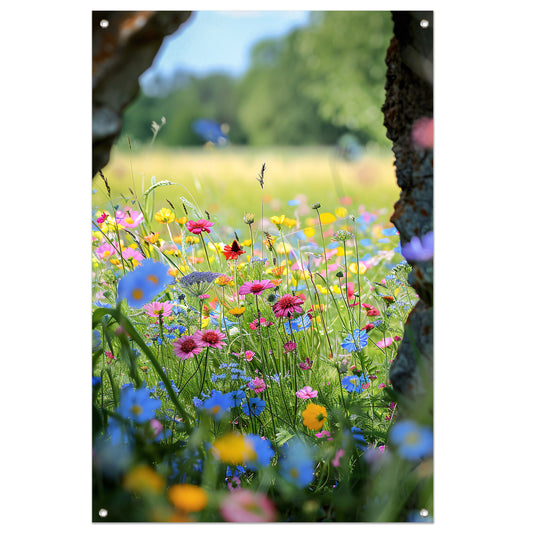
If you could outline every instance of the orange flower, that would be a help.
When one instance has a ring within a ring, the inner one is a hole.
[[[151,244],[156,244],[159,238],[159,233],[154,233],[152,232],[151,234],[144,237],[144,240]]]
[[[310,403],[302,413],[303,419],[303,423],[308,429],[315,430],[321,430],[322,427],[327,417],[327,412],[325,407],[311,403]]]
[[[238,259],[239,255],[243,254],[245,253],[237,241],[238,240],[233,240],[232,244],[224,246],[224,250],[222,252],[224,256],[225,256],[227,260],[234,260]]]
[[[195,512],[203,510],[206,506],[208,501],[208,496],[204,489],[195,485],[189,484],[176,484],[169,487],[167,494],[169,501],[180,510],[186,513],[191,512]]]

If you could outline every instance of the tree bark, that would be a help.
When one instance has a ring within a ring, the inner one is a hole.
[[[122,128],[122,118],[125,107],[135,99],[139,90],[138,78],[151,64],[160,47],[165,36],[177,30],[191,15],[190,11],[165,12],[161,11],[115,11],[111,12],[95,11],[92,14],[92,91],[93,95],[92,116],[93,160],[92,166],[93,178],[108,162],[111,148]]]
[[[420,237],[433,230],[433,145],[422,147],[413,141],[413,123],[422,117],[433,118],[433,12],[392,11],[394,34],[386,55],[387,73],[385,102],[382,108],[388,138],[392,140],[397,182],[401,190],[400,197],[395,206],[391,220],[398,230],[402,247],[415,236]],[[419,403],[422,398],[429,399],[432,410],[433,372],[433,259],[426,261],[410,262],[413,269],[409,275],[409,281],[420,297],[405,325],[405,333],[396,358],[391,365],[390,378],[393,388],[412,405]]]

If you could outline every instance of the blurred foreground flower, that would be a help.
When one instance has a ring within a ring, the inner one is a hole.
[[[282,446],[283,455],[280,461],[280,473],[283,478],[299,487],[303,487],[309,484],[313,479],[314,464],[312,456],[308,447],[300,441],[295,438]]]
[[[244,522],[248,523],[265,522],[272,522],[276,520],[277,516],[277,512],[274,505],[265,494],[258,492],[256,493],[246,489],[236,489],[223,499],[220,505],[220,513],[226,522]]]
[[[418,236],[414,236],[410,241],[401,247],[401,254],[409,261],[429,261],[433,256],[434,242],[433,231],[430,231],[420,238]]]
[[[411,420],[403,420],[394,424],[390,432],[390,440],[397,448],[400,455],[409,460],[418,460],[425,456],[430,455],[433,450],[433,434],[431,428],[419,425],[415,422]]]
[[[180,510],[186,513],[193,512],[197,512],[203,510],[206,506],[208,502],[208,496],[204,489],[195,485],[189,484],[176,484],[170,486],[167,493],[167,497],[172,504]]]

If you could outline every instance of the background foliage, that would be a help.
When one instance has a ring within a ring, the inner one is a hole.
[[[380,109],[384,99],[386,49],[392,34],[392,21],[389,12],[344,12],[313,12],[308,26],[294,30],[285,37],[260,41],[253,49],[250,68],[243,77],[237,79],[221,72],[202,77],[183,72],[176,72],[168,78],[155,80],[125,112],[123,131],[133,139],[147,143],[152,137],[151,122],[165,116],[167,124],[159,134],[159,143],[170,146],[191,146],[204,144],[204,140],[190,128],[195,119],[208,118],[229,126],[229,139],[232,144],[260,146],[271,145],[332,145],[344,134],[349,133],[362,145],[389,146]]]

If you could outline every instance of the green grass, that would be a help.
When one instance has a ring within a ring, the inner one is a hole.
[[[350,197],[351,205],[347,206],[351,213],[363,205],[368,211],[390,208],[390,214],[400,191],[396,183],[393,164],[393,154],[386,151],[368,154],[356,162],[348,162],[336,157],[332,147],[288,147],[266,148],[230,147],[225,149],[193,148],[169,150],[157,148],[136,148],[130,152],[115,148],[112,152],[110,163],[102,170],[111,187],[111,198],[121,205],[120,195],[131,197],[131,189],[140,197],[152,181],[170,180],[174,184],[155,189],[154,197],[154,211],[173,203],[178,217],[183,213],[181,196],[198,206],[200,212],[208,211],[213,220],[223,221],[231,229],[243,228],[242,217],[246,211],[254,213],[260,219],[262,197],[266,216],[281,214],[294,217],[294,209],[286,203],[303,193],[309,204],[321,202],[323,212],[332,211],[340,205],[339,197]],[[93,197],[93,208],[98,209],[109,209],[108,197],[103,181],[97,176],[93,181],[93,188],[97,191]],[[263,191],[256,179],[264,162],[266,166]]]

